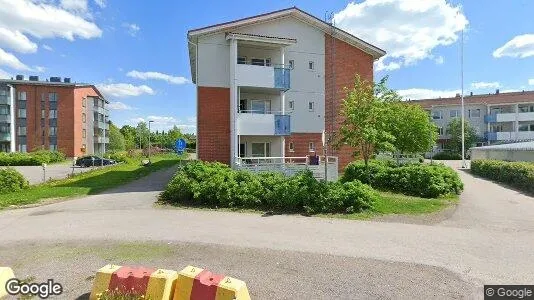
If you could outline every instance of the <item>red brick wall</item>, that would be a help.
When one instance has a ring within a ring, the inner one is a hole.
[[[230,164],[230,88],[208,87],[203,87],[199,86],[197,89],[197,108],[198,126],[197,130],[198,140],[198,158],[205,161],[217,161]]]
[[[345,96],[344,87],[353,87],[355,74],[359,74],[364,80],[373,81],[373,64],[374,60],[372,56],[353,46],[343,41],[333,38],[329,35],[325,33],[325,128],[328,133],[338,132],[342,120],[339,115],[341,108],[341,104]],[[332,149],[330,146],[328,150],[329,155],[339,156],[339,170],[342,171],[347,164],[353,160],[354,149],[345,146],[338,149]]]
[[[289,136],[285,138],[285,156],[290,157],[303,157],[314,154],[311,152],[309,152],[309,142],[315,142],[316,155],[323,155],[322,138],[322,133],[294,133]],[[290,151],[290,143],[293,143],[294,147],[294,151]]]

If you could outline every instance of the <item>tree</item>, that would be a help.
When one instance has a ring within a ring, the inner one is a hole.
[[[150,133],[146,122],[139,122],[135,130],[136,130],[136,139],[142,149],[147,148],[148,146],[148,141]]]
[[[360,76],[356,74],[353,89],[345,88],[346,97],[343,101],[341,111],[341,116],[343,120],[339,132],[339,139],[336,143],[338,148],[342,145],[347,145],[356,149],[355,155],[361,155],[364,160],[366,167],[372,154],[376,151],[394,151],[393,143],[395,139],[393,135],[388,131],[389,105],[393,101],[397,100],[396,93],[386,87],[387,77],[383,78],[379,83],[374,83],[362,80]]]
[[[389,108],[388,118],[389,131],[395,138],[393,144],[397,151],[402,154],[407,153],[417,153],[429,151],[435,143],[437,139],[437,127],[431,122],[427,112],[420,105],[410,104],[402,101],[392,102]]]
[[[108,150],[111,151],[121,151],[125,150],[125,139],[119,128],[112,123],[110,123],[109,126],[109,143]]]
[[[130,150],[136,148],[136,129],[133,127],[129,125],[125,125],[121,127],[120,131],[122,134],[124,138],[125,142],[125,148],[126,150]]]
[[[461,123],[462,123],[460,118],[455,118],[447,125],[447,133],[452,137],[447,144],[447,147],[453,152],[461,155],[462,151],[462,138],[461,136],[462,132],[461,127]],[[465,119],[464,126],[464,131],[465,151],[474,146],[475,146],[478,139],[475,128]]]

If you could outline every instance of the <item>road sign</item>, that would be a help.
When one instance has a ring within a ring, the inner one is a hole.
[[[186,141],[183,139],[181,138],[177,140],[175,144],[176,150],[176,151],[181,153],[182,152],[184,151],[187,145]]]

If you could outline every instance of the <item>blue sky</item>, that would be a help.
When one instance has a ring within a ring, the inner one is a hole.
[[[534,1],[523,0],[497,1],[454,1],[434,0],[416,1],[378,0],[356,1],[300,1],[274,0],[252,5],[250,1],[201,1],[165,0],[143,1],[95,0],[0,0],[0,77],[10,77],[16,74],[71,77],[75,81],[96,84],[111,102],[112,109],[111,118],[117,125],[134,124],[139,121],[153,119],[155,129],[167,129],[175,125],[187,132],[195,132],[196,99],[195,86],[191,84],[186,37],[187,30],[279,9],[296,6],[322,19],[327,11],[334,12],[336,25],[386,50],[389,54],[375,65],[375,79],[389,74],[389,85],[408,99],[453,95],[460,91],[460,70],[459,65],[460,33],[464,28],[465,92],[487,93],[496,91],[534,90],[534,25],[531,14],[534,9]]]

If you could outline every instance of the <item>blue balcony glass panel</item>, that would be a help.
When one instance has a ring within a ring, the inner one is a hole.
[[[289,90],[290,88],[290,71],[292,71],[288,68],[279,67],[275,67],[274,70],[274,77],[275,81],[274,86],[279,89],[285,90]]]
[[[290,116],[288,115],[275,115],[275,120],[274,118],[275,126],[275,135],[280,136],[290,135],[291,134],[290,125]]]
[[[485,115],[484,118],[485,123],[492,123],[496,122],[496,119],[497,115],[495,114],[488,114],[490,115]]]

